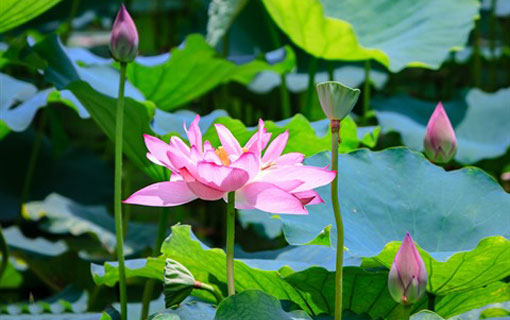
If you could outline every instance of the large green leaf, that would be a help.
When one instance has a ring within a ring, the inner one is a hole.
[[[311,259],[304,253],[298,253],[288,260],[279,260],[283,264],[275,263],[270,257],[251,259],[235,260],[237,292],[254,289],[263,291],[281,300],[291,300],[310,314],[331,314],[334,306],[335,273],[322,267],[314,267],[316,259]],[[188,226],[174,226],[172,235],[167,239],[162,250],[164,255],[158,258],[130,260],[126,262],[128,277],[143,277],[163,280],[164,261],[167,256],[178,261],[190,270],[196,280],[211,284],[226,297],[225,254],[221,249],[210,249],[194,239]],[[344,308],[359,314],[368,314],[373,318],[400,319],[401,312],[387,290],[388,271],[366,271],[359,267],[344,267]],[[459,301],[463,301],[472,308],[479,307],[505,299],[506,291],[501,290],[501,285],[508,285],[501,282],[496,282],[499,286],[493,284],[467,292],[453,293],[437,298],[437,305],[444,314],[453,315],[469,310],[459,305]],[[112,287],[118,280],[117,263],[108,263],[103,266],[93,265],[92,271],[96,284],[106,284]],[[207,301],[214,302],[213,295],[195,290],[193,294]],[[427,306],[427,298],[425,297],[414,306],[415,313]],[[471,292],[488,295],[483,299],[479,298]],[[296,267],[301,271],[296,272],[291,268]],[[296,293],[300,298],[295,298]]]
[[[114,254],[116,246],[115,223],[113,216],[108,213],[105,207],[101,206],[85,206],[57,194],[50,194],[45,200],[30,202],[25,205],[23,213],[24,217],[31,220],[36,221],[46,218],[41,225],[45,231],[56,234],[65,234],[69,233],[76,237],[85,234],[89,234],[97,238],[103,247],[110,253]],[[129,232],[125,238],[124,254],[130,255],[154,244],[157,232],[155,225],[136,223],[129,223]]]
[[[21,1],[17,0],[2,0],[0,3],[0,33],[13,28],[29,20],[34,18],[52,7],[62,0],[25,0]]]
[[[280,303],[276,298],[261,291],[255,290],[247,290],[233,296],[229,297],[222,301],[218,308],[214,320],[237,320],[241,314],[246,319],[286,320],[302,320],[311,319],[307,314],[302,311],[285,312],[282,308]]]
[[[508,122],[510,115],[510,87],[493,93],[486,93],[478,89],[470,89],[462,99],[444,103],[445,108],[455,130],[458,149],[454,159],[462,163],[473,163],[486,158],[493,158],[503,155],[510,146],[510,128]],[[384,131],[394,130],[400,132],[405,145],[416,150],[423,150],[423,141],[427,123],[436,105],[436,102],[421,101],[407,96],[397,96],[389,98],[377,98],[372,101],[378,120]]]
[[[478,15],[478,0],[435,0],[403,1],[381,0],[360,1],[354,0],[343,1],[329,0],[263,0],[265,7],[278,26],[296,44],[304,50],[318,58],[345,60],[360,60],[373,59],[388,67],[391,71],[396,72],[408,66],[419,66],[437,69],[448,56],[450,49],[464,46],[470,31],[474,25],[474,20]]]
[[[202,95],[222,83],[233,81],[248,85],[255,75],[261,71],[270,70],[281,73],[291,71],[295,64],[295,57],[290,48],[286,48],[284,61],[271,65],[265,61],[258,59],[239,65],[219,57],[217,52],[206,43],[201,35],[189,35],[186,40],[184,47],[173,49],[170,57],[165,63],[152,66],[144,65],[136,62],[129,64],[127,75],[131,83],[141,90],[147,99],[153,102],[161,109],[168,111],[180,106]]]
[[[452,256],[445,262],[438,261],[432,258],[427,252],[420,250],[428,271],[428,279],[427,290],[437,295],[444,295],[452,293],[468,291],[502,279],[509,275],[508,261],[510,261],[510,241],[500,236],[484,238],[473,250],[457,253]],[[386,245],[380,254],[372,259],[365,259],[362,266],[367,266],[374,267],[373,263],[376,261],[389,269],[400,246],[400,243],[393,242]]]
[[[469,168],[448,172],[432,164],[420,154],[404,148],[393,148],[378,152],[362,149],[346,154],[339,154],[339,196],[345,228],[345,245],[350,253],[355,256],[375,256],[382,250],[385,244],[391,241],[400,241],[409,230],[417,243],[435,258],[443,260],[457,251],[470,250],[475,247],[482,238],[495,235],[510,237],[508,208],[510,207],[510,197],[496,181],[479,169]],[[303,244],[314,240],[326,227],[331,226],[330,238],[332,246],[336,246],[336,226],[332,212],[329,186],[318,188],[318,193],[325,200],[324,204],[309,206],[309,215],[305,216],[280,215],[286,240],[292,244]],[[323,167],[330,164],[330,156],[326,152],[305,160],[308,164]],[[252,214],[264,214],[259,211]]]
[[[505,302],[510,302],[510,284],[502,282],[496,282],[484,287],[457,294],[448,295],[440,298],[435,302],[435,311],[446,318],[450,318],[451,316],[458,315],[467,311],[483,307],[489,304]],[[462,316],[460,319],[464,319]]]

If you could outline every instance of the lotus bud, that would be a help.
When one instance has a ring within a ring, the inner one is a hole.
[[[138,34],[135,23],[130,16],[124,5],[123,4],[117,15],[113,26],[109,46],[112,57],[117,61],[126,63],[134,60],[137,54],[139,40],[138,39]]]
[[[360,89],[352,89],[336,81],[328,81],[317,84],[316,86],[321,106],[328,119],[333,120],[341,120],[348,115],[356,103],[360,93]]]
[[[424,140],[425,153],[430,160],[437,163],[446,163],[452,159],[456,152],[457,144],[454,130],[446,113],[441,102],[439,102],[434,111],[428,123]]]
[[[407,233],[398,252],[397,253],[389,273],[388,284],[390,293],[394,300],[405,305],[415,303],[422,297],[426,290],[427,280],[427,272],[423,261],[409,233]]]

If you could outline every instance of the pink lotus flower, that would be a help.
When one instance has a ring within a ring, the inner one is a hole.
[[[395,301],[404,304],[411,304],[416,302],[422,297],[425,292],[427,283],[427,272],[423,261],[408,231],[394,260],[389,274],[388,285],[390,293]]]
[[[130,62],[134,60],[137,53],[139,40],[136,26],[129,14],[124,5],[123,4],[117,15],[112,29],[109,47],[111,54],[116,61],[123,62]]]
[[[446,113],[441,102],[439,102],[436,107],[428,123],[424,140],[424,147],[427,155],[431,161],[439,163],[445,163],[451,160],[456,153],[457,143],[454,130]]]
[[[271,213],[308,214],[305,206],[324,202],[313,189],[330,183],[337,174],[324,168],[303,165],[304,155],[296,152],[282,155],[289,136],[288,130],[278,136],[267,146],[271,137],[264,127],[264,122],[259,120],[258,130],[243,147],[226,127],[220,124],[214,125],[222,145],[215,150],[209,141],[202,142],[202,135],[198,125],[200,118],[198,114],[188,129],[184,126],[191,147],[174,135],[168,144],[153,136],[145,135],[145,142],[148,149],[147,158],[153,162],[166,167],[173,172],[169,181],[156,183],[142,189],[130,196],[124,203],[152,206],[175,206],[190,202],[198,198],[205,200],[217,200],[222,198],[227,201],[227,192],[235,191],[235,208],[240,209],[257,209]]]

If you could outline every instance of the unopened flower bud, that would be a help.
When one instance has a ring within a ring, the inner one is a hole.
[[[321,106],[328,119],[333,120],[341,120],[348,115],[356,103],[360,93],[360,89],[352,89],[336,81],[328,81],[317,84],[316,86]]]
[[[109,46],[112,57],[119,62],[131,62],[136,58],[138,47],[138,34],[135,23],[130,16],[124,5],[123,4],[118,13],[113,26]]]
[[[393,299],[399,303],[406,304],[412,304],[418,301],[422,297],[426,290],[427,280],[427,272],[423,261],[409,233],[407,233],[403,242],[394,260],[389,274],[388,283],[388,288]]]
[[[457,143],[454,130],[446,113],[441,102],[439,102],[428,123],[424,140],[425,153],[430,160],[437,163],[445,163],[451,160],[456,153]]]

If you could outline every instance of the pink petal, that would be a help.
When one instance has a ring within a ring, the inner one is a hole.
[[[200,115],[199,117],[198,113],[192,122],[189,128],[189,131],[186,127],[184,122],[184,129],[188,137],[188,141],[189,141],[191,146],[195,146],[200,153],[202,153],[203,149],[202,148],[202,134],[200,130],[200,128],[198,124],[200,120]]]
[[[321,168],[311,166],[295,165],[291,165],[287,166],[274,166],[266,170],[260,171],[264,174],[260,176],[260,181],[272,183],[276,183],[289,180],[299,180],[304,182],[304,183],[292,191],[297,192],[310,190],[330,183],[336,177],[336,172]]]
[[[239,189],[248,181],[249,177],[248,172],[242,169],[219,165],[209,162],[200,162],[197,166],[197,174],[195,178],[204,184],[212,188],[225,192],[233,191]]]
[[[180,172],[187,186],[195,195],[201,199],[206,200],[217,200],[222,198],[225,192],[212,188],[195,179],[186,168],[182,168]]]
[[[264,127],[264,123],[262,119],[259,119],[258,127],[258,131],[257,132],[253,134],[249,141],[246,143],[245,148],[259,156],[264,148],[266,147],[272,135],[271,133],[267,133],[267,131]]]
[[[279,214],[307,214],[307,211],[297,197],[269,183],[259,182],[248,183],[244,188],[236,192],[236,208],[253,208],[272,213]]]
[[[204,148],[203,152],[212,151],[214,151],[214,149],[210,142],[206,140],[204,143]]]
[[[249,180],[250,180],[256,177],[260,170],[260,162],[259,157],[258,157],[254,154],[250,152],[245,152],[235,161],[230,165],[230,167],[237,168],[241,169],[247,172],[249,176]]]
[[[291,152],[293,153],[288,153],[281,156],[275,160],[276,164],[283,165],[292,165],[304,162],[305,155],[297,152]]]
[[[197,196],[190,191],[185,182],[181,180],[182,181],[168,181],[156,183],[148,186],[136,192],[122,202],[129,204],[134,204],[148,206],[161,206],[166,207],[171,206],[175,206],[187,203],[197,198]]]
[[[268,163],[276,160],[282,153],[286,146],[288,139],[289,135],[289,131],[285,131],[285,132],[276,137],[271,143],[265,152],[263,157],[262,160],[263,163]]]
[[[310,191],[305,191],[301,192],[293,193],[296,197],[298,197],[303,205],[312,205],[322,203],[324,202],[322,198],[320,197],[318,193],[313,190],[308,190]]]
[[[214,163],[218,165],[222,165],[221,159],[218,156],[214,151],[215,150],[206,150],[205,152],[204,150],[204,155],[203,160],[205,161]]]
[[[163,141],[155,137],[150,135],[145,134],[143,135],[146,146],[149,151],[147,154],[147,158],[153,162],[157,164],[166,166],[172,169],[173,167],[170,162],[168,158],[167,153],[169,149],[169,145]]]
[[[226,127],[220,124],[215,124],[215,127],[222,145],[222,146],[229,155],[241,155],[242,151],[238,141]]]

